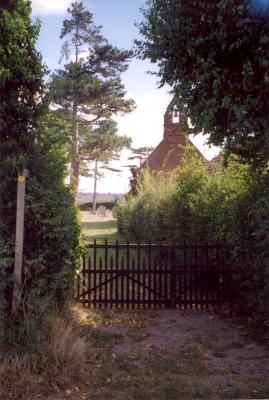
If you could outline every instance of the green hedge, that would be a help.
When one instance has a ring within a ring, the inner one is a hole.
[[[240,164],[234,160],[230,160],[227,167],[218,166],[214,174],[209,174],[204,164],[195,155],[191,149],[187,149],[182,167],[170,177],[160,174],[156,178],[145,172],[141,180],[138,195],[118,203],[118,226],[120,231],[133,240],[157,242],[176,243],[187,242],[191,243],[220,242],[225,243],[231,248],[231,257],[230,261],[233,277],[231,291],[233,295],[233,304],[239,313],[250,316],[252,321],[265,321],[269,312],[269,180],[268,173],[259,174],[252,171],[249,166]]]
[[[40,55],[35,48],[39,32],[39,23],[32,24],[30,3],[23,0],[12,0],[0,4],[0,122],[0,296],[0,339],[17,342],[28,337],[28,333],[37,337],[41,333],[32,328],[40,326],[40,319],[45,315],[49,315],[54,307],[62,307],[71,293],[75,271],[78,266],[80,255],[80,230],[74,196],[64,182],[67,175],[68,160],[64,144],[69,140],[63,125],[60,129],[55,129],[55,120],[47,105],[41,101],[45,96],[43,80],[45,72]],[[30,170],[26,185],[23,273],[23,283],[20,295],[21,300],[16,312],[11,312],[15,243],[17,175],[24,168]]]

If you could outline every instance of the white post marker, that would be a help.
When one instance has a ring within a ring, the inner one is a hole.
[[[17,204],[16,227],[16,233],[15,254],[14,277],[13,296],[13,300],[12,307],[13,311],[18,307],[20,300],[21,291],[22,285],[22,278],[23,256],[23,250],[24,228],[25,200],[26,179],[28,175],[28,170],[24,169],[22,173],[18,176],[17,189]]]

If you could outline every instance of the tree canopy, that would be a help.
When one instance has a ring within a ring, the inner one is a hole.
[[[0,174],[0,255],[2,242],[2,249],[8,247],[4,244],[9,235],[14,235],[15,218],[16,180],[18,172],[24,168],[29,168],[29,156],[33,151],[34,143],[37,137],[36,127],[38,118],[42,115],[42,103],[37,103],[36,99],[42,92],[42,80],[44,69],[39,55],[34,47],[39,31],[39,25],[31,23],[30,14],[31,10],[30,4],[22,0],[8,1],[0,5],[0,131],[0,157],[1,161]],[[2,253],[2,262],[4,257]]]
[[[99,169],[104,169],[116,172],[122,172],[116,168],[110,166],[111,161],[119,159],[121,151],[125,148],[129,148],[133,139],[125,135],[123,136],[117,134],[117,123],[112,119],[104,119],[90,132],[86,131],[84,135],[81,136],[80,156],[81,162],[81,166],[80,171],[81,175],[93,176],[94,180],[93,203],[93,210],[96,211],[97,180],[105,176]],[[91,165],[94,160],[94,167],[91,169]]]
[[[121,150],[126,147],[130,147],[132,141],[130,137],[117,135],[117,123],[111,119],[101,120],[99,125],[89,134],[82,137],[81,146],[81,153],[82,159],[89,160],[97,160],[101,162],[107,163],[114,159],[118,159]]]
[[[143,12],[144,20],[139,26],[143,39],[137,42],[139,56],[144,59],[148,58],[159,67],[160,84],[169,84],[173,89],[179,101],[186,108],[192,124],[192,132],[209,134],[209,143],[227,148],[252,162],[264,163],[269,157],[269,41],[269,3],[255,0],[168,0],[148,0]]]
[[[133,155],[129,157],[128,156],[128,160],[135,160],[139,161],[139,167],[141,167],[142,163],[146,160],[147,160],[149,156],[154,149],[154,147],[148,146],[141,146],[143,147],[133,148],[131,150]],[[134,167],[133,165],[130,167]]]
[[[51,100],[60,108],[72,112],[73,127],[72,132],[72,150],[71,187],[77,192],[79,178],[80,156],[80,128],[83,124],[91,126],[103,119],[109,118],[114,114],[130,112],[134,107],[134,101],[126,99],[126,93],[120,77],[121,73],[126,71],[133,52],[123,50],[113,47],[101,33],[101,27],[94,24],[92,14],[84,6],[82,2],[75,1],[68,10],[69,18],[64,21],[61,36],[65,41],[62,50],[62,57],[66,57],[70,61],[64,67],[53,74],[50,87]]]
[[[11,304],[15,246],[16,208],[16,194],[18,174],[24,167],[30,171],[26,184],[23,268],[23,284],[21,289],[19,309],[11,317],[22,316],[26,325],[26,318],[38,327],[39,319],[52,304],[62,305],[73,282],[73,273],[79,262],[79,247],[80,229],[78,224],[74,199],[64,182],[66,177],[67,165],[66,153],[63,147],[63,132],[55,132],[56,116],[50,114],[44,101],[44,85],[43,81],[45,70],[40,55],[35,48],[39,32],[39,24],[32,23],[30,2],[23,0],[12,0],[0,3],[0,187],[0,332],[0,341],[2,336],[1,325],[3,314],[10,317],[9,313]],[[14,325],[6,331],[8,340],[13,341]],[[16,338],[25,338],[26,331],[24,328]]]

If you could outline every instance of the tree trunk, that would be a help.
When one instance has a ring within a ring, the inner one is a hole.
[[[72,152],[71,163],[70,186],[71,188],[74,192],[76,196],[78,194],[79,186],[80,163],[79,146],[79,135],[77,115],[78,113],[78,106],[76,100],[74,100],[73,105],[72,118],[73,122],[72,131]],[[76,61],[74,62],[78,63],[78,59],[79,49],[76,39],[75,49],[76,49],[75,53]],[[77,27],[76,34],[77,36],[78,34],[78,29]]]
[[[72,116],[73,120],[72,137],[72,152],[71,171],[70,186],[76,195],[78,194],[79,182],[80,163],[79,150],[79,134],[78,130],[77,111],[77,107],[76,102],[74,102],[73,107],[73,111]]]
[[[96,212],[97,198],[97,176],[98,168],[98,164],[97,160],[95,160],[95,164],[94,177],[94,184],[93,201],[93,211]]]

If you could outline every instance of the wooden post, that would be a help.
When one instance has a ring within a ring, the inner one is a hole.
[[[23,250],[24,228],[24,224],[25,202],[25,197],[26,179],[28,175],[28,172],[25,168],[22,173],[18,176],[17,191],[17,204],[16,227],[16,235],[15,254],[14,277],[13,296],[13,300],[12,307],[13,311],[18,307],[20,300],[21,291],[22,283],[22,277],[23,255]]]
[[[175,255],[175,249],[176,248],[172,247],[170,249],[170,308],[176,309],[176,274]]]

